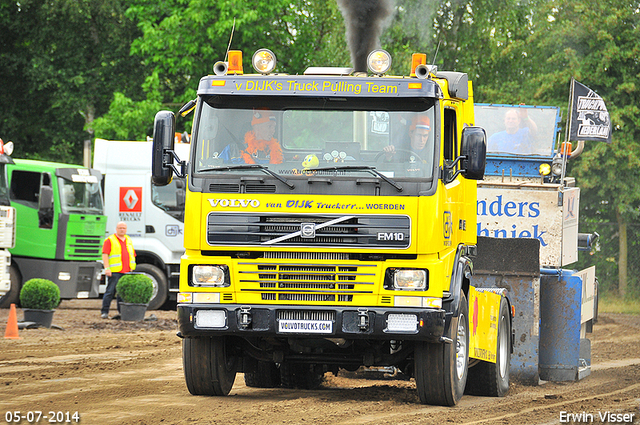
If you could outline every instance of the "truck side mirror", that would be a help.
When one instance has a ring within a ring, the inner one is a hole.
[[[40,187],[38,199],[38,206],[39,228],[53,228],[53,218],[54,214],[53,201],[53,187],[46,185]]]
[[[486,160],[486,134],[484,129],[480,127],[467,127],[463,129],[462,138],[461,155],[466,158],[462,162],[463,176],[468,179],[479,180],[483,179],[485,170]]]
[[[173,151],[174,146],[175,126],[175,115],[170,111],[161,111],[156,114],[154,122],[153,144],[152,155],[152,180],[155,185],[164,186],[171,182],[173,174],[173,170],[170,165],[173,163],[173,157],[167,153],[168,150]]]

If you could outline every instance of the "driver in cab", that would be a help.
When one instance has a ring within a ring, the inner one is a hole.
[[[274,136],[276,128],[276,119],[272,111],[261,109],[254,110],[251,123],[252,129],[245,134],[245,148],[241,153],[242,158],[246,164],[264,163],[277,164],[282,163],[283,159],[282,150],[278,141]]]
[[[425,115],[417,115],[413,117],[409,130],[410,141],[409,146],[403,147],[399,146],[397,150],[394,145],[385,146],[383,149],[387,161],[391,161],[395,157],[399,155],[401,156],[395,159],[400,162],[407,162],[411,163],[430,158],[431,146],[428,144],[430,132],[430,118]]]
[[[281,147],[277,139],[274,137],[276,129],[276,118],[273,112],[267,109],[257,109],[253,111],[251,123],[251,130],[247,131],[244,137],[243,143],[231,143],[224,148],[219,156],[225,163],[240,164],[279,164],[283,162],[283,156]]]

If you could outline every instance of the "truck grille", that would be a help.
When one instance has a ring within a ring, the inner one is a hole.
[[[335,321],[335,311],[317,311],[295,310],[278,310],[276,314],[276,320],[316,320],[331,321]]]
[[[365,215],[295,214],[221,213],[210,213],[207,220],[207,242],[214,246],[242,245],[265,246],[334,247],[405,249],[410,246],[411,223],[409,216],[397,215]]]
[[[242,193],[244,190],[244,193],[276,193],[276,186],[267,184],[244,183],[243,185],[237,184],[210,184],[209,188],[210,192],[214,193],[218,192],[227,193]]]
[[[253,292],[260,292],[262,301],[317,302],[352,302],[355,294],[372,294],[377,269],[375,265],[351,265],[285,264],[258,262],[239,262],[238,266],[242,291]]]
[[[100,236],[74,235],[70,235],[70,239],[68,254],[68,259],[82,259],[101,260],[101,251],[102,245]]]

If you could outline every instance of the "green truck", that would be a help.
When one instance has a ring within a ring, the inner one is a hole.
[[[18,302],[20,289],[23,283],[32,278],[44,278],[54,281],[60,288],[62,299],[85,298],[98,298],[99,276],[102,270],[101,247],[106,228],[101,185],[102,176],[99,171],[75,165],[29,160],[14,159],[14,164],[7,164],[7,173],[10,201],[16,212],[16,235],[15,246],[11,251],[11,287],[0,299],[0,306],[5,307]]]

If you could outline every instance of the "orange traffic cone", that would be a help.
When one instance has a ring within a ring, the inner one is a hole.
[[[16,306],[12,303],[10,307],[10,310],[6,329],[5,334],[5,338],[10,339],[21,339],[18,334],[18,328],[17,319]]]

